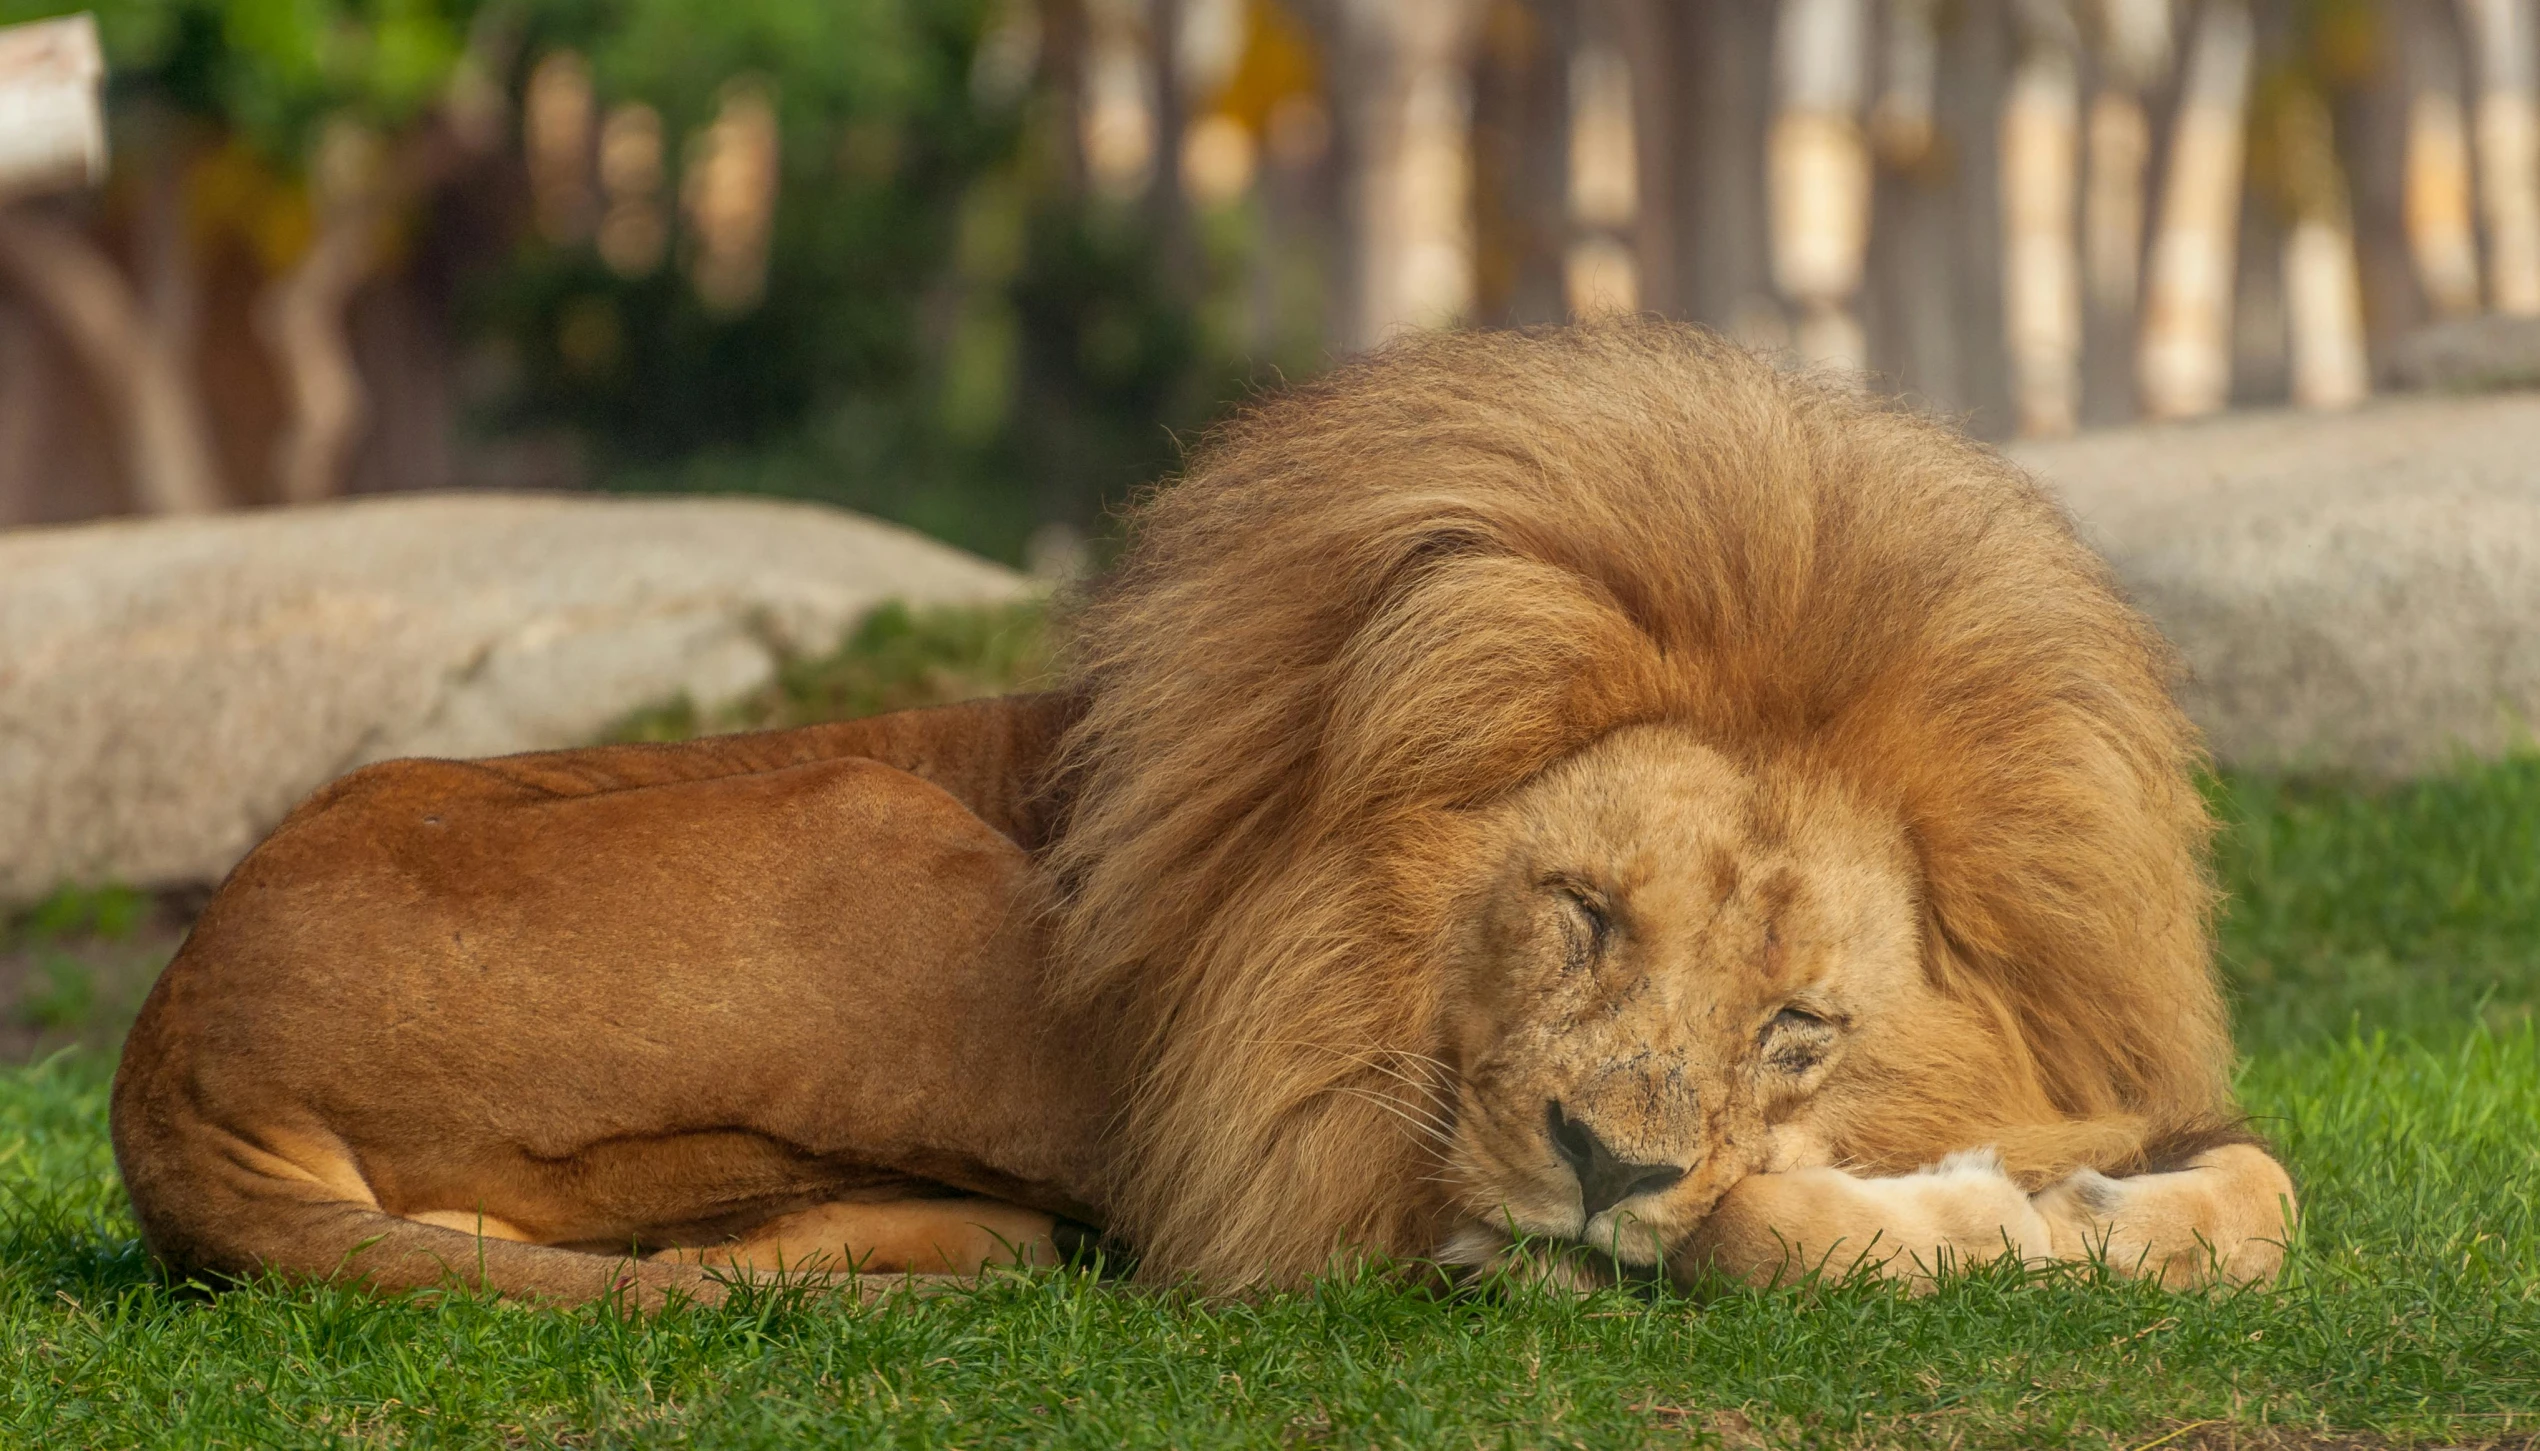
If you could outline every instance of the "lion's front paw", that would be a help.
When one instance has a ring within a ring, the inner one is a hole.
[[[1865,1265],[1881,1276],[1927,1286],[1944,1266],[1982,1263],[2009,1254],[2028,1261],[2051,1254],[2049,1226],[1991,1152],[1953,1154],[1929,1169],[1896,1178],[1865,1179],[1828,1167],[1749,1175],[1730,1190],[1671,1266],[1680,1276],[1709,1269],[1768,1286],[1813,1273],[1840,1275]]]
[[[2156,1279],[2168,1289],[2213,1282],[2254,1283],[2272,1278],[2281,1266],[2295,1204],[2292,1182],[2279,1164],[2255,1144],[2233,1144],[2205,1152],[2177,1171],[2114,1179],[2085,1169],[2035,1195],[2034,1202],[2052,1232],[2055,1257],[2072,1261],[2098,1255],[2122,1274]]]

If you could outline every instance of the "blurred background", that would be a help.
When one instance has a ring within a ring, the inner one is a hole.
[[[1112,506],[1246,391],[1313,371],[1408,327],[1525,324],[1622,309],[1682,316],[1912,396],[1993,438],[2277,404],[2337,409],[2402,380],[2427,327],[2540,313],[2540,59],[2532,0],[1185,0],[116,0],[94,6],[110,142],[94,175],[0,190],[0,525],[452,488],[738,491],[820,498],[902,521],[1001,560],[1069,570]],[[0,155],[33,136],[25,104],[0,100]],[[0,0],[0,24],[70,13],[72,6]]]

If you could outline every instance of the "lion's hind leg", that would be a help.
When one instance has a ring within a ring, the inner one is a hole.
[[[1056,1220],[1048,1214],[989,1198],[962,1197],[825,1203],[772,1218],[736,1240],[720,1245],[667,1250],[661,1256],[678,1262],[754,1272],[853,1271],[876,1275],[973,1275],[997,1266],[1045,1267],[1061,1263]]]

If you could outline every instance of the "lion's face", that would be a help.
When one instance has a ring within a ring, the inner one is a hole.
[[[1902,830],[1791,769],[1744,768],[1676,728],[1631,727],[1558,764],[1476,821],[1492,868],[1466,887],[1447,948],[1459,990],[1449,994],[1447,1037],[1458,1100],[1446,1146],[1446,1177],[1477,1234],[1509,1231],[1585,1243],[1637,1266],[1661,1262],[1741,1175],[1822,1157],[1820,1125],[1838,1121],[1883,1026],[1910,1022],[1920,994],[1917,884]]]

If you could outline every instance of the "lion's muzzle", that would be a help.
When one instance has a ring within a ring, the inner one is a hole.
[[[1644,1194],[1659,1194],[1685,1178],[1686,1166],[1638,1163],[1622,1159],[1582,1120],[1569,1117],[1558,1100],[1547,1102],[1547,1132],[1555,1153],[1576,1177],[1580,1189],[1582,1225],[1623,1201]]]

